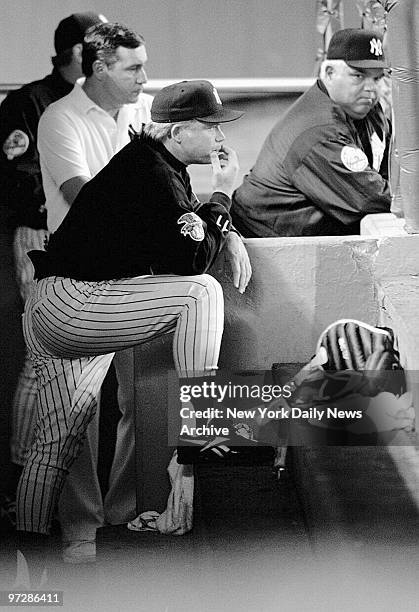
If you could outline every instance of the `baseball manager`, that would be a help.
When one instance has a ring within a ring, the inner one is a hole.
[[[212,373],[217,367],[224,318],[222,289],[217,281],[207,273],[230,233],[230,199],[238,167],[237,154],[225,144],[220,124],[240,118],[241,113],[224,108],[214,87],[207,81],[185,81],[163,88],[154,99],[151,111],[152,121],[95,176],[83,186],[61,225],[51,237],[46,251],[32,251],[30,255],[36,270],[33,292],[24,310],[24,334],[37,371],[39,411],[36,439],[19,483],[17,502],[18,530],[48,534],[55,505],[69,468],[79,452],[87,425],[94,413],[101,384],[115,352],[147,341],[174,330],[173,357],[178,374],[189,377]],[[189,163],[212,163],[213,193],[208,202],[200,203],[192,191],[187,169]]]

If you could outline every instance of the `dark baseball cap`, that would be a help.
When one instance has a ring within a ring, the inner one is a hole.
[[[375,31],[351,28],[340,30],[334,33],[330,41],[327,53],[327,59],[338,59],[343,60],[350,66],[356,68],[387,68],[388,66],[384,53],[383,46],[383,38],[381,34]]]
[[[62,20],[55,31],[54,38],[54,46],[57,54],[59,54],[65,50],[70,48],[79,43],[82,43],[86,30],[92,26],[102,22],[107,22],[107,19],[102,15],[92,12],[84,12],[82,13],[75,13]]]
[[[214,86],[207,80],[190,80],[176,83],[163,88],[155,95],[151,109],[151,120],[158,123],[173,123],[195,119],[208,123],[222,123],[236,120],[242,116],[244,112],[224,108],[218,93]]]

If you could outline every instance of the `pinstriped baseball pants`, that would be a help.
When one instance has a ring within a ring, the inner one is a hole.
[[[59,518],[63,540],[94,539],[97,527],[103,526],[105,520],[113,524],[129,521],[135,514],[135,487],[133,483],[135,476],[135,449],[132,433],[134,426],[132,417],[133,405],[133,389],[130,395],[131,386],[128,361],[133,359],[133,352],[129,350],[120,352],[114,360],[114,364],[119,382],[118,395],[118,404],[122,416],[119,422],[114,458],[109,478],[109,489],[103,501],[97,474],[97,460],[99,427],[98,413],[89,425],[83,451],[73,465],[60,498],[59,511]],[[13,400],[11,438],[11,460],[18,465],[24,466],[34,438],[37,410],[37,379],[29,353],[26,351],[24,366],[20,374]],[[31,250],[43,250],[45,239],[50,233],[46,230],[38,230],[21,226],[16,229],[13,243],[16,278],[23,302],[29,298],[33,282],[33,266],[27,254]]]
[[[216,369],[223,330],[224,310],[222,289],[217,281],[209,275],[183,277],[171,275],[161,275],[95,282],[76,281],[68,278],[50,277],[34,283],[33,292],[26,304],[24,318],[24,335],[33,360],[38,379],[38,416],[35,440],[20,480],[17,495],[17,529],[45,533],[49,532],[52,515],[69,468],[80,451],[87,425],[95,413],[98,393],[115,351],[134,346],[174,330],[173,349],[174,364],[179,375],[185,377],[207,374]]]

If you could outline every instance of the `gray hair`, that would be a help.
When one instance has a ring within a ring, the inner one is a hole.
[[[171,130],[175,125],[179,125],[183,127],[188,127],[196,122],[195,118],[194,120],[180,121],[172,123],[160,123],[151,121],[146,124],[143,131],[149,137],[156,141],[163,141],[171,137]]]
[[[143,133],[153,139],[157,141],[162,141],[170,137],[171,130],[174,124],[172,123],[159,123],[151,121],[144,126]]]

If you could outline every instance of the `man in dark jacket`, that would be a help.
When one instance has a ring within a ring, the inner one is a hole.
[[[383,76],[386,65],[380,34],[364,30],[347,29],[336,32],[330,42],[327,59],[322,64],[320,78],[288,111],[274,127],[264,143],[255,165],[233,195],[232,218],[237,229],[246,237],[330,235],[359,234],[361,217],[370,213],[389,212],[391,198],[387,176],[387,158],[389,139],[389,127],[378,98],[378,85]]]
[[[45,197],[43,191],[37,144],[38,122],[45,109],[53,102],[68,94],[72,90],[76,80],[83,76],[81,65],[81,53],[84,34],[89,27],[106,19],[92,12],[74,13],[60,22],[55,32],[54,43],[57,55],[52,58],[53,72],[42,79],[27,84],[19,89],[10,92],[0,106],[0,204],[1,224],[3,229],[8,228],[13,230],[17,227],[47,230],[46,222]]]
[[[164,88],[155,97],[151,111],[152,121],[139,136],[112,158],[108,165],[82,187],[60,227],[51,237],[47,250],[30,253],[35,269],[36,286],[25,307],[24,332],[40,381],[37,437],[19,484],[17,509],[18,529],[45,534],[49,532],[53,511],[67,472],[80,450],[86,428],[96,409],[97,395],[115,351],[135,346],[170,331],[174,331],[173,352],[175,368],[180,375],[190,377],[209,374],[216,370],[223,328],[223,295],[219,283],[207,273],[226,240],[230,230],[230,199],[238,167],[236,152],[223,144],[224,136],[219,124],[239,118],[241,113],[224,108],[214,87],[208,81],[186,81]],[[186,167],[191,163],[212,163],[213,193],[208,202],[200,203],[192,191]]]

